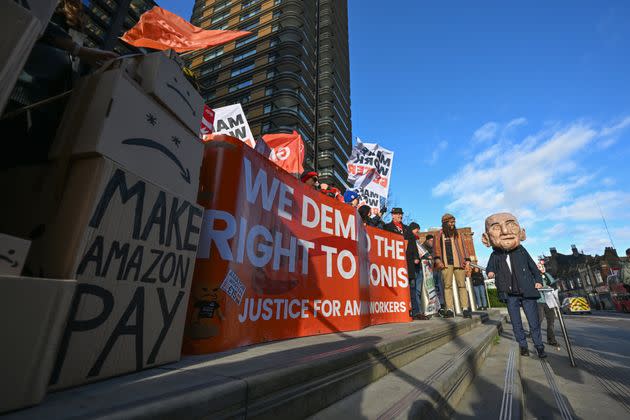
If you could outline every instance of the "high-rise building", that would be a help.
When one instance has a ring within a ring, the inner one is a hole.
[[[118,39],[126,31],[135,25],[139,19],[141,14],[155,6],[157,4],[152,0],[82,0],[85,18],[84,22],[86,37],[84,44],[87,46],[109,50],[113,50],[121,54],[128,54],[137,50]]]
[[[207,29],[248,30],[252,34],[219,47],[189,54],[187,59],[191,68],[198,74],[203,94],[209,106],[214,108],[236,103],[243,105],[254,136],[271,133],[299,131],[306,144],[305,168],[319,170],[321,181],[331,183],[341,188],[347,188],[346,163],[352,148],[350,102],[348,27],[347,0],[196,0],[191,20],[194,25]]]

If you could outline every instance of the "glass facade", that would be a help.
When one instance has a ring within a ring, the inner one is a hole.
[[[190,68],[206,79],[219,75],[212,83],[203,82],[210,94],[204,95],[210,107],[219,107],[239,102],[244,106],[254,136],[271,133],[299,131],[305,141],[306,168],[320,170],[322,180],[344,189],[347,176],[345,164],[350,153],[352,144],[351,129],[347,0],[246,0],[240,1],[196,0],[191,20],[192,24],[208,29],[226,29],[251,31],[252,35],[225,44],[219,53],[215,50],[194,52],[185,56]]]

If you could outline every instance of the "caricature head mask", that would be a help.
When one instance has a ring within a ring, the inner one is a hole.
[[[497,213],[488,217],[485,222],[485,232],[482,236],[482,241],[484,245],[508,251],[512,250],[518,247],[522,241],[526,240],[526,234],[524,229],[520,226],[516,217],[509,213]]]

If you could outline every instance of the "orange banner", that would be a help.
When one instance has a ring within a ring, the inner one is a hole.
[[[130,29],[121,36],[122,40],[136,47],[144,47],[159,50],[166,50],[171,49],[179,53],[191,51],[218,46],[252,33],[245,31],[217,30],[206,30],[193,25],[179,16],[155,5],[152,9],[142,14],[139,21]]]
[[[205,209],[189,306],[184,342],[184,354],[199,354],[220,351],[251,344],[295,337],[354,330],[377,324],[409,321],[410,300],[405,257],[405,242],[401,235],[363,226],[355,209],[306,186],[237,139],[225,136],[207,144],[201,173],[199,202]]]

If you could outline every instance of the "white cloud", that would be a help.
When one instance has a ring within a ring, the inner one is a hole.
[[[623,220],[630,217],[630,191],[608,190],[615,182],[610,178],[597,182],[598,174],[585,165],[592,157],[592,146],[602,139],[603,133],[619,132],[623,127],[630,125],[630,117],[615,125],[601,130],[580,121],[562,127],[554,124],[537,133],[526,136],[520,141],[499,140],[482,148],[466,165],[436,185],[432,190],[433,196],[448,198],[447,210],[458,216],[458,224],[471,226],[475,232],[483,233],[485,217],[498,211],[509,211],[515,214],[528,230],[528,242],[535,248],[545,249],[546,245],[559,237],[564,238],[577,233],[569,225],[577,223],[596,226],[602,222],[597,202],[608,219]],[[493,129],[493,136],[505,130],[498,126]],[[479,249],[481,256],[489,252]],[[593,238],[601,236],[598,232]],[[599,247],[601,241],[595,241]]]
[[[473,140],[477,142],[483,142],[494,139],[498,129],[498,124],[495,122],[488,122],[475,131],[473,135]]]
[[[434,165],[438,160],[441,154],[448,146],[448,142],[446,141],[440,141],[433,149],[431,156],[426,162],[431,165]]]
[[[605,191],[582,195],[572,202],[558,207],[550,219],[555,220],[563,220],[563,219],[576,221],[593,220],[597,220],[601,219],[602,213],[607,217],[613,217],[616,219],[630,214],[630,193],[622,191]]]
[[[630,127],[630,116],[628,116],[624,118],[619,122],[611,126],[609,126],[602,128],[600,135],[604,137],[616,134],[624,129],[628,127]]]
[[[607,149],[613,145],[617,142],[617,139],[615,138],[607,138],[609,139],[602,140],[602,141],[598,143],[598,148],[602,150],[603,150]]]
[[[523,117],[522,117],[511,120],[509,123],[507,123],[504,129],[504,132],[508,130],[519,126],[524,125],[527,123],[527,119]]]

